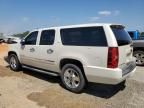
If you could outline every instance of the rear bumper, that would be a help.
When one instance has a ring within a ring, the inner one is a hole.
[[[86,76],[88,81],[91,82],[99,83],[108,84],[112,84],[114,85],[119,83],[123,81],[129,77],[131,77],[134,73],[136,69],[136,66],[124,75],[125,74],[123,74],[125,70],[118,68],[115,69],[103,68],[91,66],[87,67],[84,67]]]

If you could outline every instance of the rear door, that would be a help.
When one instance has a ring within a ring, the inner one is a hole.
[[[41,69],[53,71],[57,71],[56,66],[57,51],[55,49],[55,43],[54,45],[55,39],[55,30],[53,29],[50,29],[46,30],[42,30],[41,33],[40,37],[39,46],[37,49],[38,50],[37,55],[38,53],[38,59],[39,61],[37,67],[41,68]]]
[[[132,40],[127,31],[125,31],[124,27],[119,25],[115,26],[113,26],[115,25],[111,26],[111,28],[114,34],[117,41],[119,52],[119,64],[117,65],[121,66],[120,65],[129,63],[133,61],[133,53]]]

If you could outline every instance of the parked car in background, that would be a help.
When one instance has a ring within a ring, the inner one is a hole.
[[[134,30],[136,31],[128,31],[129,34],[133,41],[133,45],[134,49],[133,56],[136,57],[136,64],[140,66],[144,65],[144,36],[142,35],[141,34],[138,30]]]
[[[15,71],[18,71],[21,67],[30,69],[35,71],[44,73],[56,76],[60,76],[63,84],[65,88],[73,92],[80,92],[85,86],[87,81],[92,82],[108,84],[112,84],[115,85],[123,82],[124,81],[135,72],[136,68],[135,60],[133,56],[133,52],[132,41],[130,37],[125,29],[123,25],[115,24],[84,24],[80,25],[75,25],[56,27],[47,28],[34,30],[19,43],[15,44],[11,44],[8,54],[10,68]]]
[[[4,40],[2,39],[0,39],[0,44],[4,42]]]
[[[133,41],[134,40],[144,40],[144,36],[141,36],[139,31],[137,30],[133,31],[128,31],[129,34]]]
[[[144,65],[144,40],[133,40],[134,53],[133,54],[135,58],[136,56],[136,64],[141,66]]]
[[[20,42],[22,40],[19,38],[14,37],[12,38],[8,38],[7,43],[10,44],[14,44]]]
[[[17,37],[9,36],[4,38],[4,42],[8,44],[13,44],[21,41],[21,39]]]

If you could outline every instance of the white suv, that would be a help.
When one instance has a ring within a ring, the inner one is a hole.
[[[11,70],[18,71],[22,67],[34,70],[38,72],[46,73],[51,75],[60,76],[63,84],[67,89],[73,92],[80,92],[85,86],[87,81],[99,83],[110,84],[118,84],[124,81],[128,77],[132,75],[136,69],[135,59],[133,58],[133,54],[132,41],[128,33],[124,30],[124,26],[116,24],[84,24],[80,25],[76,25],[57,27],[46,28],[42,29],[34,30],[19,43],[10,45],[10,48],[8,54],[10,66]]]

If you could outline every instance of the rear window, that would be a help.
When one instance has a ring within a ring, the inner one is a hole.
[[[60,34],[61,32],[61,37],[63,45],[67,45],[82,46],[107,46],[107,44],[106,37],[104,32],[103,27],[83,27],[81,28],[73,28],[65,29],[61,29]]]
[[[128,32],[131,38],[133,39],[134,37],[134,33],[132,32]]]
[[[123,26],[117,25],[119,26],[115,25],[117,26],[111,26],[111,28],[116,38],[118,45],[121,46],[130,44],[132,42],[131,38],[128,33],[129,32],[125,31]]]

